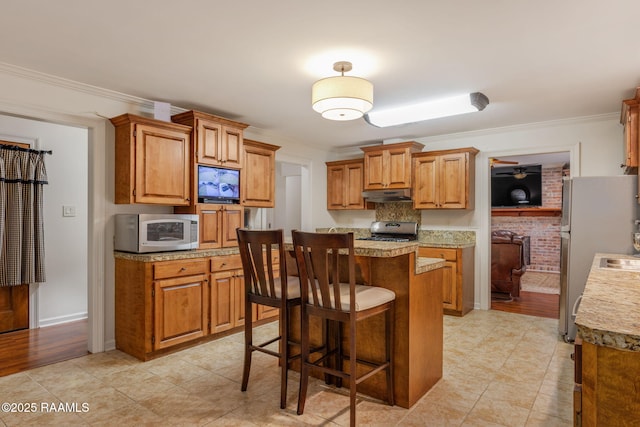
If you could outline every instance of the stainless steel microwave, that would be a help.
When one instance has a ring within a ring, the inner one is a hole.
[[[198,215],[182,214],[116,214],[115,219],[115,238],[114,249],[120,251],[138,253],[159,252],[198,249]]]

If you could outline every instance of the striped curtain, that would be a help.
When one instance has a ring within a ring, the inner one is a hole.
[[[50,152],[0,145],[0,286],[14,286],[29,283],[45,283],[43,211],[43,187],[47,180],[44,155]]]

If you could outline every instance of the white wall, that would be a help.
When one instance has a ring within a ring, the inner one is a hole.
[[[20,115],[56,123],[82,126],[89,129],[89,203],[88,292],[91,327],[89,343],[89,351],[100,351],[114,347],[114,284],[113,235],[112,214],[119,212],[142,212],[168,209],[113,204],[113,128],[106,118],[126,113],[140,114],[150,112],[151,102],[131,96],[84,86],[80,84],[0,64],[0,112]],[[476,180],[476,210],[471,212],[423,212],[423,227],[465,228],[478,230],[478,242],[476,253],[476,303],[480,306],[487,303],[487,264],[489,223],[488,192],[488,155],[521,154],[522,150],[545,150],[560,147],[573,149],[580,142],[579,158],[583,175],[615,175],[622,158],[621,128],[617,123],[617,114],[604,118],[548,123],[460,135],[419,139],[430,149],[474,146],[482,151],[478,157]],[[306,230],[333,225],[357,227],[368,227],[375,214],[371,211],[330,213],[326,208],[326,174],[325,161],[362,156],[360,149],[324,151],[305,145],[303,141],[284,141],[270,136],[267,132],[250,127],[245,131],[246,137],[283,147],[276,152],[276,161],[301,165],[301,229]],[[572,159],[572,165],[579,159]]]
[[[4,115],[0,115],[0,139],[28,143],[34,148],[53,151],[52,155],[45,156],[45,162],[49,184],[44,186],[44,223],[46,282],[37,286],[37,304],[31,320],[34,325],[33,315],[38,316],[35,325],[45,326],[87,317],[88,278],[87,274],[88,202],[88,132],[86,128],[72,127]],[[63,205],[76,207],[76,217],[62,217]]]

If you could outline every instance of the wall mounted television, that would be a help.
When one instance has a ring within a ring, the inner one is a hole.
[[[532,165],[522,166],[494,167],[491,172],[491,206],[496,208],[501,207],[538,207],[542,206],[542,169],[541,165]]]
[[[198,203],[240,203],[240,171],[236,170],[203,165],[198,165]]]

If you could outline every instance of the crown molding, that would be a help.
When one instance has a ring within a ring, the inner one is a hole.
[[[0,62],[0,73],[16,76],[21,78],[46,84],[95,96],[138,106],[141,111],[152,113],[154,108],[154,101],[139,97],[95,86],[72,80],[40,72],[21,67],[11,64]],[[183,112],[188,110],[183,108],[171,105],[171,115]]]

